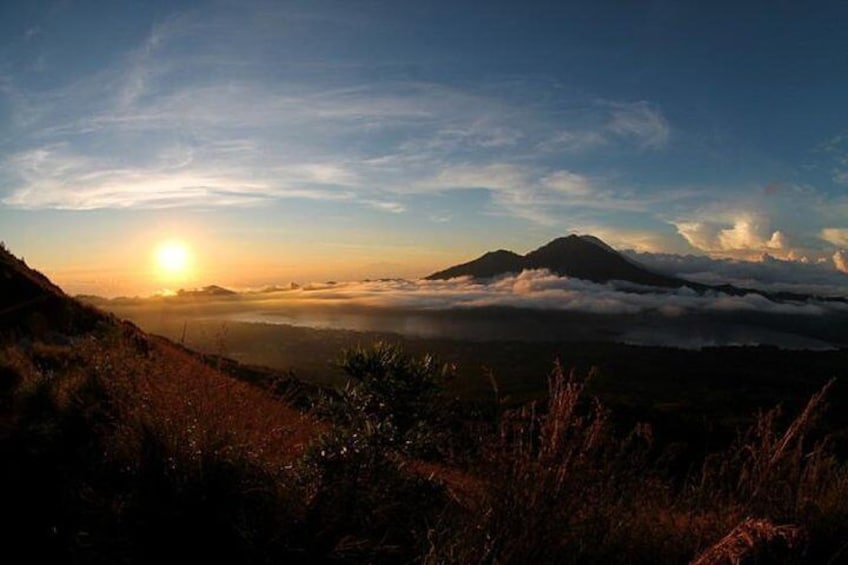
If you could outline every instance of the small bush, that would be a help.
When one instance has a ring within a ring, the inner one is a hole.
[[[397,346],[377,342],[372,348],[344,351],[340,366],[348,378],[345,388],[324,396],[316,410],[333,425],[310,449],[302,467],[302,476],[311,493],[309,516],[315,534],[313,541],[321,554],[338,558],[413,560],[426,536],[427,524],[446,503],[440,484],[405,469],[409,457],[438,453],[446,442],[448,426],[443,418],[447,408],[442,385],[451,372],[428,356],[415,360]]]
[[[453,375],[450,367],[439,363],[429,355],[416,359],[405,353],[399,346],[378,342],[372,347],[344,351],[340,367],[348,378],[347,385],[336,394],[326,396],[318,410],[336,426],[348,430],[351,436],[367,437],[379,444],[380,449],[411,455],[432,455],[444,450],[450,439],[451,419],[447,417],[451,404],[445,393],[444,384]]]
[[[302,468],[302,477],[310,493],[307,525],[312,544],[311,551],[326,558],[371,561],[411,562],[420,553],[428,530],[427,526],[445,506],[446,500],[441,484],[406,470],[406,462],[384,446],[384,439],[379,432],[364,430],[359,432],[337,429],[324,435],[308,452]]]

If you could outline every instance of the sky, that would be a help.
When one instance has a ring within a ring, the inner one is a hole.
[[[848,271],[848,39],[848,4],[837,2],[465,2],[461,1],[153,2],[38,0],[0,3],[0,240],[71,293],[143,294],[167,287],[218,284],[245,288],[294,281],[420,276],[500,247],[523,253],[567,233],[588,233],[649,258],[674,254],[722,260],[807,262],[833,272]],[[181,241],[192,263],[179,277],[156,266],[156,250],[166,241]]]

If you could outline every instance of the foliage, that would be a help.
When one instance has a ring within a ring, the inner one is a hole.
[[[265,391],[228,377],[168,342],[152,340],[127,325],[103,325],[95,332],[52,341],[20,341],[0,351],[0,492],[7,521],[0,533],[8,557],[25,554],[30,562],[122,563],[185,560],[265,562],[606,563],[839,562],[848,552],[848,467],[815,425],[833,386],[825,386],[794,419],[776,410],[760,414],[733,444],[702,459],[700,465],[670,474],[648,425],[622,433],[606,408],[589,396],[581,374],[555,367],[545,402],[488,411],[490,420],[451,408],[442,386],[451,373],[429,357],[413,358],[394,346],[382,344],[345,353],[341,366],[350,384],[318,405],[321,419],[297,411]],[[475,430],[471,447],[457,440],[470,423]],[[446,457],[461,447],[464,457]]]
[[[323,395],[316,412],[333,424],[310,448],[301,467],[301,477],[310,492],[309,519],[320,533],[313,542],[322,554],[343,558],[411,560],[427,529],[427,524],[446,503],[440,486],[427,478],[414,475],[404,469],[407,457],[437,453],[447,439],[445,420],[448,404],[443,396],[442,382],[449,377],[449,368],[441,366],[430,356],[414,359],[397,346],[377,342],[373,347],[343,351],[340,367],[349,380],[341,390]]]
[[[444,384],[452,375],[451,366],[439,364],[430,354],[417,359],[404,352],[400,346],[379,342],[370,347],[343,351],[340,367],[349,380],[336,395],[327,395],[318,410],[340,428],[347,430],[354,445],[369,444],[379,449],[411,455],[430,455],[442,449],[450,440],[450,402],[444,393]]]

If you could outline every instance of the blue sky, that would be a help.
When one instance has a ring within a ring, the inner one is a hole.
[[[171,237],[187,241],[196,253],[196,280],[248,286],[289,280],[421,275],[500,246],[524,252],[567,232],[594,233],[616,247],[757,260],[764,252],[783,259],[817,261],[848,271],[848,8],[844,3],[750,2],[226,2],[57,2],[3,2],[0,16],[0,239],[71,290],[111,293],[140,291],[151,286],[149,256],[157,241]]]

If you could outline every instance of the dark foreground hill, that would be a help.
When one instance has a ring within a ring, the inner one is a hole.
[[[486,253],[478,259],[431,274],[426,278],[430,280],[448,279],[463,276],[470,276],[476,278],[488,278],[509,273],[518,273],[525,269],[546,269],[561,276],[578,278],[600,283],[616,280],[643,285],[672,288],[684,286],[699,287],[703,286],[685,280],[656,273],[625,258],[600,240],[591,236],[572,235],[556,239],[541,247],[523,256],[504,250]]]
[[[9,263],[3,275],[16,297],[3,303],[7,318],[0,344],[0,498],[3,502],[0,533],[5,563],[676,563],[835,563],[843,560],[848,530],[848,468],[813,425],[833,385],[827,385],[794,417],[768,411],[738,441],[681,466],[676,445],[657,445],[649,424],[619,430],[603,405],[588,397],[582,375],[558,368],[550,375],[548,396],[543,402],[509,409],[493,378],[493,399],[484,406],[459,405],[444,392],[453,371],[427,356],[411,357],[396,347],[383,344],[347,352],[338,365],[348,384],[319,396],[309,413],[298,412],[273,392],[230,377],[199,356],[95,310],[86,310],[21,263]]]
[[[41,336],[48,332],[61,333],[75,333],[92,329],[97,323],[106,319],[106,315],[69,297],[65,293],[42,274],[28,267],[24,261],[15,257],[4,248],[0,246],[0,332],[6,336],[20,334]]]
[[[289,492],[280,487],[294,481],[291,469],[320,431],[314,419],[292,408],[272,393],[239,381],[217,368],[255,377],[256,373],[227,360],[212,361],[66,296],[57,286],[3,249],[0,254],[0,498],[3,502],[0,537],[5,563],[153,563],[205,561],[259,562],[293,555],[296,563],[304,551],[302,543],[292,541],[302,530],[304,505],[288,510]],[[276,381],[269,370],[262,377]]]

